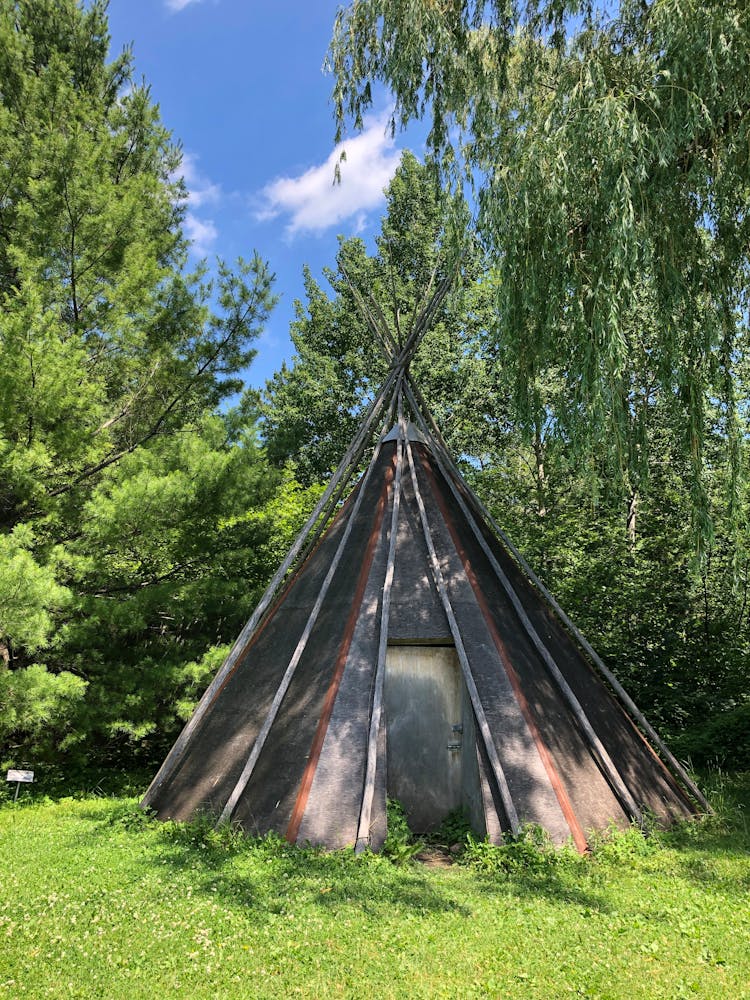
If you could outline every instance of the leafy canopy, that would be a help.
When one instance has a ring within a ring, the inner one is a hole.
[[[341,240],[334,267],[325,270],[329,292],[305,270],[306,303],[297,302],[297,317],[290,332],[296,351],[291,366],[286,365],[268,382],[260,400],[261,425],[270,460],[279,464],[292,459],[303,482],[326,479],[336,467],[358,427],[362,412],[387,376],[387,361],[366,316],[388,331],[394,344],[403,344],[414,320],[441,279],[456,270],[455,223],[465,209],[460,199],[445,199],[436,187],[430,170],[406,152],[386,192],[387,211],[375,240],[376,253],[369,255],[361,239]],[[486,319],[486,293],[477,280],[483,258],[475,240],[462,234],[464,245],[460,274],[455,274],[453,293],[443,302],[410,367],[458,454],[464,451],[477,424],[477,415],[493,407],[490,369],[480,360],[480,335]]]
[[[745,352],[750,228],[750,35],[744,3],[683,0],[626,0],[615,6],[553,0],[517,6],[504,0],[356,0],[339,13],[329,60],[336,77],[334,96],[340,133],[349,121],[358,129],[373,98],[372,81],[382,81],[394,94],[393,128],[423,116],[431,119],[430,143],[445,175],[456,183],[468,175],[476,187],[479,227],[496,267],[495,334],[516,384],[516,410],[530,426],[539,418],[539,402],[532,391],[535,380],[553,365],[565,376],[566,402],[555,414],[562,430],[587,448],[627,442],[620,452],[632,454],[634,360],[643,343],[659,395],[681,414],[680,452],[690,458],[695,535],[699,542],[709,539],[703,451],[709,406],[719,402],[733,467],[730,497],[735,500],[739,488],[741,419],[735,398],[735,370]]]

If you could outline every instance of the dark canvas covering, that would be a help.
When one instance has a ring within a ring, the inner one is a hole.
[[[294,841],[324,844],[331,848],[366,843],[377,849],[385,837],[388,718],[377,706],[384,662],[379,650],[384,617],[388,643],[456,645],[463,659],[464,718],[455,728],[464,742],[467,808],[479,833],[495,841],[524,821],[543,825],[558,844],[571,838],[583,850],[588,830],[626,824],[646,809],[664,822],[698,812],[699,793],[646,738],[579,643],[487,522],[478,503],[428,435],[404,430],[381,440],[369,470],[250,637],[235,650],[143,800],[163,818],[187,819],[204,810],[257,834],[274,830]],[[395,550],[390,544],[393,508],[398,501]],[[295,650],[304,645],[295,666]]]

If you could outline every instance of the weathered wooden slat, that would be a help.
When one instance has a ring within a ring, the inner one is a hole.
[[[452,606],[435,548],[419,484],[411,446],[407,437],[406,446],[409,467],[423,531],[436,587],[446,614],[467,689],[478,725],[508,821],[514,834],[518,833],[519,821],[509,788],[472,673],[462,638]]]
[[[396,464],[389,544],[381,607],[380,632],[368,737],[367,756],[362,802],[354,851],[359,854],[369,846],[371,819],[376,777],[378,737],[381,725],[384,681],[392,587],[394,574],[403,463],[403,440],[405,436],[401,394],[399,389],[398,416],[399,435],[397,439]]]
[[[472,566],[459,532],[442,495],[436,486],[432,470],[427,462],[423,468],[433,488],[434,497],[471,587],[494,644],[519,709],[534,743],[551,788],[556,798],[565,822],[579,852],[584,854],[589,847],[585,833],[579,822],[556,763],[539,726],[537,715],[525,693],[521,680],[506,643],[503,638],[492,613],[486,595]]]
[[[254,743],[247,761],[223,809],[219,819],[219,824],[229,822],[236,806],[249,781],[256,764],[306,646],[348,542],[370,479],[380,453],[380,443],[378,443],[351,511],[334,555],[294,652],[283,676],[262,726]]]
[[[323,512],[318,523],[310,533],[306,543],[296,562],[297,567],[301,567],[331,521],[338,508],[339,503],[352,478],[352,474],[359,466],[359,462],[368,445],[367,441],[365,440],[356,456],[352,460],[350,472],[343,477],[336,492],[331,498],[327,507]],[[396,401],[395,393],[391,400],[382,426],[384,432],[391,427]],[[294,566],[290,568],[290,573],[297,572]]]
[[[522,626],[563,697],[600,768],[628,814],[639,822],[642,818],[641,811],[621,775],[588,719],[584,710],[550,652],[541,639],[513,587],[496,558],[463,498],[441,460],[439,450],[433,449],[433,455],[443,476],[481,548],[491,565]],[[429,433],[426,423],[422,420],[424,433]]]
[[[386,475],[376,507],[368,541],[363,556],[349,612],[328,688],[318,722],[285,836],[292,844],[297,842],[312,788],[343,677],[346,669],[352,642],[356,629],[382,529],[391,483]]]

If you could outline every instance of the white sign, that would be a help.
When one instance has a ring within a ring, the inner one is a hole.
[[[34,772],[27,770],[16,770],[10,769],[7,773],[7,782],[22,782],[29,783],[34,781]]]

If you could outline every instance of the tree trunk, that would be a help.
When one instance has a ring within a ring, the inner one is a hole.
[[[546,501],[547,491],[547,479],[544,464],[544,445],[542,440],[541,429],[538,423],[535,423],[535,429],[533,446],[535,459],[535,483],[537,507],[537,516],[541,519],[545,518],[547,511],[547,505]]]
[[[628,539],[631,549],[635,547],[636,541],[637,515],[639,500],[639,493],[637,489],[631,492],[628,502],[626,525]]]

